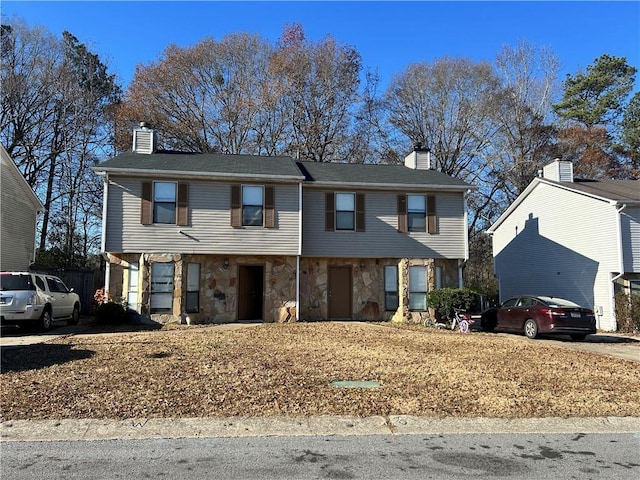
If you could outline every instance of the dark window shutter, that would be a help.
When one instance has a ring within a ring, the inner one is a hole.
[[[355,230],[358,232],[365,232],[365,193],[356,193],[356,213]]]
[[[264,201],[265,202],[264,209],[264,228],[275,228],[275,194],[273,186],[265,186]]]
[[[407,222],[407,196],[403,194],[398,196],[397,203],[398,227],[398,232],[403,233],[407,233],[408,229]]]
[[[152,190],[152,182],[142,182],[142,188],[141,211],[141,224],[148,225],[153,223],[153,219]]]
[[[438,225],[436,211],[436,197],[431,195],[427,197],[427,233],[434,234],[438,233]]]
[[[335,198],[333,192],[325,194],[325,229],[328,231],[335,231]]]
[[[230,214],[231,218],[231,226],[236,227],[240,227],[242,222],[241,194],[240,185],[232,185],[231,188],[231,210]]]
[[[189,215],[189,185],[185,183],[178,183],[177,204],[177,215],[176,217],[177,221],[177,225],[182,226],[188,225]]]

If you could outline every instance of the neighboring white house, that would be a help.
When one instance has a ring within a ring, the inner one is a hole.
[[[37,217],[38,212],[45,210],[43,205],[28,184],[4,147],[0,145],[1,168],[0,177],[0,271],[26,271],[35,260],[35,241]]]
[[[629,180],[586,180],[573,178],[573,166],[571,162],[557,160],[544,168],[542,177],[536,178],[488,230],[493,239],[494,270],[499,282],[501,300],[520,294],[552,295],[565,298],[595,310],[598,329],[613,331],[617,329],[613,297],[617,292],[640,293],[640,182]]]

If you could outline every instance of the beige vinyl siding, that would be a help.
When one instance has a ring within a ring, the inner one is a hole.
[[[3,158],[0,177],[1,189],[0,205],[1,205],[0,267],[1,271],[22,271],[27,270],[34,259],[37,212],[38,208],[32,199],[32,192],[26,191],[27,185],[19,175],[19,171],[13,166],[7,163],[12,160]]]
[[[640,273],[640,207],[626,207],[621,213],[621,228],[623,249],[624,267],[624,271],[628,273]]]
[[[227,254],[295,255],[299,253],[298,243],[299,235],[298,184],[275,185],[275,204],[276,228],[250,227],[235,228],[230,226],[230,184],[219,182],[189,181],[189,221],[187,226],[169,225],[164,224],[144,225],[140,223],[142,185],[143,179],[110,179],[108,201],[106,251],[127,253],[132,252],[159,253],[165,252]]]
[[[599,328],[612,329],[614,324],[611,312],[610,283],[611,273],[619,270],[616,216],[614,207],[607,202],[556,187],[540,183],[507,219],[500,226],[493,235],[493,245],[496,275],[499,279],[501,300],[520,294],[544,294],[567,298],[589,308],[601,307],[603,315],[599,317]]]
[[[325,194],[334,190],[309,188],[303,189],[303,255],[321,257],[362,258],[464,258],[466,229],[464,213],[463,193],[408,192],[400,191],[376,191],[356,190],[365,194],[365,232],[341,231],[325,231]],[[431,234],[420,232],[398,233],[397,206],[397,195],[406,193],[417,193],[436,196],[436,205],[439,233]]]

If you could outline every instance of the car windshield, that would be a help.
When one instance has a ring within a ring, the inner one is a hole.
[[[581,307],[577,304],[568,300],[560,298],[548,297],[538,297],[547,304],[547,306],[554,308],[579,308]]]
[[[0,290],[3,291],[33,290],[35,290],[35,287],[32,282],[30,275],[24,275],[2,274],[0,277]]]

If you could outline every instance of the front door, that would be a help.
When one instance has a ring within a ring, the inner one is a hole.
[[[238,279],[238,320],[263,320],[263,303],[264,281],[264,266],[258,266],[240,265]]]
[[[350,320],[352,317],[352,286],[351,267],[328,267],[328,315],[330,320]]]

